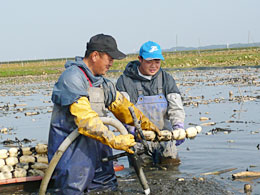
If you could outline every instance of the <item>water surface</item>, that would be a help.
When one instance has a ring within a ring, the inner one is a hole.
[[[260,151],[257,147],[260,142],[260,119],[259,115],[260,105],[260,79],[259,68],[237,68],[239,69],[191,70],[170,72],[174,77],[182,94],[186,115],[185,128],[194,125],[202,125],[207,122],[215,122],[215,125],[209,126],[202,126],[204,131],[192,140],[187,140],[177,148],[181,164],[174,168],[174,172],[167,172],[163,173],[164,177],[170,177],[174,174],[181,177],[197,176],[201,176],[202,173],[218,171],[231,168],[236,168],[236,170],[218,175],[210,175],[206,177],[213,177],[236,194],[243,193],[243,187],[245,183],[250,183],[253,187],[253,194],[260,193],[260,178],[255,178],[252,180],[232,180],[232,173],[235,173],[247,170],[252,171],[260,171],[260,165],[259,161]],[[9,139],[14,140],[16,137],[21,140],[25,138],[32,140],[31,146],[37,143],[47,143],[50,118],[51,116],[52,104],[50,100],[53,83],[38,83],[22,85],[0,85],[0,129],[7,128],[11,130],[6,134],[0,134],[0,142]],[[129,172],[127,158],[120,158],[119,163],[124,165]],[[39,112],[39,115],[25,116],[25,112]],[[227,131],[213,131],[213,134],[207,136],[207,132],[211,132],[217,128]],[[211,119],[207,121],[200,121],[200,117],[207,117]],[[233,94],[232,100],[229,95],[231,90]],[[117,78],[110,78],[114,83]],[[6,148],[1,143],[0,148]]]

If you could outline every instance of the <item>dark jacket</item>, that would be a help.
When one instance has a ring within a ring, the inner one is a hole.
[[[145,78],[139,75],[137,68],[141,65],[139,61],[132,61],[127,64],[124,72],[119,78],[116,84],[117,91],[128,93],[123,95],[129,95],[130,99],[132,103],[136,104],[138,97],[138,92],[136,83],[137,81],[141,82],[142,87],[144,96],[149,96],[158,95],[158,75],[162,73],[162,81],[163,93],[167,100],[168,104],[167,115],[167,119],[170,120],[173,129],[178,128],[184,128],[185,113],[182,102],[180,92],[177,86],[173,77],[169,74],[160,68],[160,70],[154,75],[153,75],[151,80]]]
[[[138,92],[136,87],[135,80],[141,81],[141,84],[144,90],[143,91],[143,95],[146,96],[157,95],[158,93],[158,79],[157,79],[159,74],[162,73],[163,87],[163,92],[166,98],[169,93],[175,93],[180,94],[180,92],[176,85],[174,78],[169,74],[160,68],[160,70],[154,75],[153,75],[151,80],[149,80],[139,75],[138,72],[137,67],[141,65],[139,61],[132,61],[127,64],[127,65],[123,73],[119,78],[116,84],[116,87],[118,91],[120,91],[127,92],[130,97],[131,102],[136,103],[138,98]]]

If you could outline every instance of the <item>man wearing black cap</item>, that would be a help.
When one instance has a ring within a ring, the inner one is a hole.
[[[87,49],[84,58],[76,57],[75,61],[68,61],[65,65],[66,70],[62,74],[53,88],[52,100],[54,104],[50,127],[48,147],[48,157],[50,161],[59,146],[68,135],[75,129],[81,134],[69,147],[63,155],[58,164],[54,172],[55,186],[58,194],[81,194],[88,192],[99,190],[116,190],[117,184],[112,162],[102,163],[101,159],[112,155],[112,148],[132,153],[131,147],[136,144],[133,135],[119,135],[115,136],[102,122],[99,117],[106,115],[106,107],[122,122],[133,125],[133,121],[128,108],[130,106],[134,107],[137,117],[142,120],[141,126],[145,129],[154,131],[160,135],[159,129],[152,123],[130,102],[116,90],[112,82],[106,79],[102,76],[107,72],[112,65],[114,59],[122,59],[126,56],[117,49],[117,45],[115,39],[110,35],[99,34],[92,37],[87,44]]]

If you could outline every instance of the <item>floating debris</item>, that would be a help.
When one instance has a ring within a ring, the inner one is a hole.
[[[232,178],[235,179],[249,177],[260,177],[260,172],[245,171],[244,172],[240,172],[238,173],[232,174]]]
[[[226,123],[244,123],[244,121],[238,121],[228,120],[230,121],[226,121]]]
[[[177,178],[176,180],[181,182],[185,180],[184,178]]]
[[[26,109],[22,108],[17,108],[16,111],[21,112],[22,112]]]
[[[201,126],[212,126],[216,124],[215,122],[207,122],[209,123],[203,123],[199,125]]]
[[[204,121],[209,120],[211,119],[207,117],[200,117],[200,121]]]
[[[232,130],[224,128],[217,127],[213,129],[210,131],[214,134],[215,134],[219,132],[223,132],[225,134],[231,133]]]
[[[17,107],[22,107],[27,106],[27,104],[16,104]]]
[[[233,92],[231,91],[229,91],[229,100],[232,101],[233,99]]]
[[[201,177],[196,178],[196,177],[191,178],[196,181],[205,181],[205,178]]]
[[[228,168],[230,169],[226,169],[218,171],[212,172],[203,173],[200,175],[219,175],[223,173],[229,172],[238,169],[236,168]]]
[[[16,141],[10,140],[8,139],[2,142],[0,142],[1,144],[6,145],[11,145],[17,143]]]
[[[29,116],[36,115],[40,114],[38,111],[36,112],[27,112],[26,111],[25,116]]]
[[[0,142],[0,144],[2,144],[6,146],[11,146],[15,144],[19,145],[21,148],[22,144],[27,144],[32,142],[34,140],[30,140],[26,138],[22,139],[24,140],[19,140],[16,136],[15,140],[8,139],[3,141],[4,142]]]
[[[8,133],[8,129],[6,128],[2,128],[0,131],[0,133],[7,134]]]
[[[244,187],[244,193],[248,193],[252,192],[252,186],[249,184],[245,184]]]

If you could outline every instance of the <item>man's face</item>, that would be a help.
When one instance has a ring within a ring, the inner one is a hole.
[[[94,75],[102,75],[106,74],[106,73],[113,64],[113,60],[114,61],[112,57],[105,53],[103,53],[97,52],[97,55],[95,59],[95,65],[93,66],[93,70],[92,70]]]
[[[156,74],[159,70],[160,69],[161,61],[160,59],[146,60],[139,56],[140,57],[138,57],[141,64],[139,68],[139,70],[143,75],[152,76]]]

